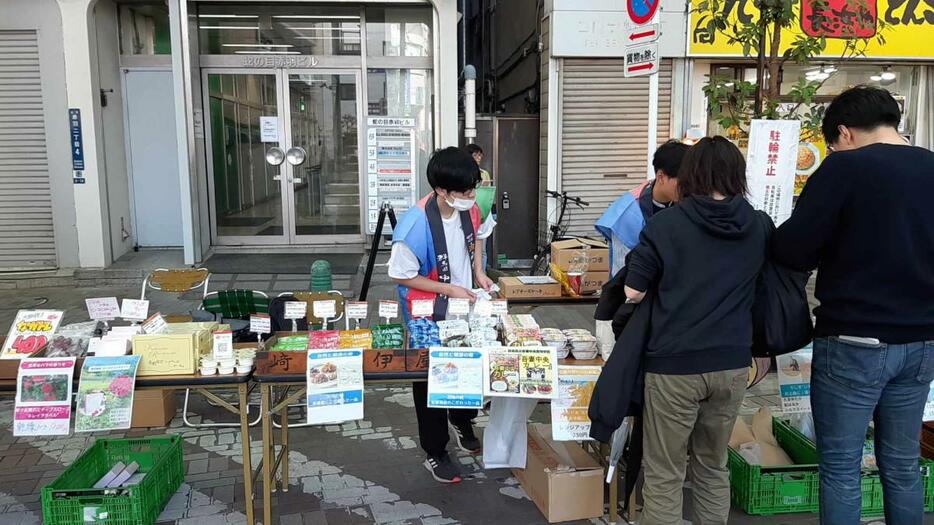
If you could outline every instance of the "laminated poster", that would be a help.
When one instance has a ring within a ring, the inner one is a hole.
[[[429,350],[428,403],[429,408],[472,409],[481,408],[483,403],[483,350],[476,348],[460,348],[456,349],[435,347]]]
[[[782,410],[784,414],[807,413],[811,411],[810,396],[810,385],[812,366],[812,346],[808,345],[804,348],[795,352],[776,357],[777,370]]]
[[[76,409],[76,432],[101,431],[125,429],[130,428],[133,404],[136,374],[141,356],[121,356],[117,357],[87,357],[84,362],[79,381]]]
[[[552,439],[556,441],[582,441],[591,439],[589,433],[591,424],[588,414],[589,405],[602,367],[598,366],[558,366],[558,382],[557,397],[551,402],[552,426]]]
[[[18,373],[15,403],[13,433],[17,436],[69,435],[70,430],[72,384],[76,357],[42,358],[21,360]]]
[[[307,355],[306,379],[307,383],[307,411],[309,424],[323,424],[363,419],[363,349],[338,350],[310,349]]]
[[[557,352],[555,348],[546,346],[530,346],[528,347],[490,347],[485,353],[484,395],[490,396],[530,398],[539,399],[554,399],[557,386],[558,366]]]
[[[800,133],[800,122],[796,120],[752,120],[750,126],[747,161],[747,182],[749,189],[749,201],[755,209],[767,212],[777,226],[790,217],[793,204],[794,189],[797,170]]]
[[[49,341],[59,325],[63,316],[63,311],[49,310],[19,310],[0,351],[0,359],[20,359],[28,356],[44,347]]]

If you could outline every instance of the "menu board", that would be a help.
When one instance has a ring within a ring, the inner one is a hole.
[[[71,403],[73,374],[76,358],[72,357],[63,358],[46,358],[24,359],[20,361],[16,392],[13,431],[14,436],[68,435],[70,431]]]
[[[417,148],[415,130],[416,122],[415,118],[393,117],[369,117],[367,133],[367,231],[371,234],[375,233],[379,210],[384,202],[390,202],[397,217],[414,205],[417,199]],[[384,228],[389,226],[387,221]]]
[[[309,424],[320,424],[363,419],[363,349],[339,350],[309,349],[307,355],[306,377],[307,389],[307,411]]]
[[[590,440],[590,428],[591,424],[588,413],[589,404],[602,368],[598,366],[558,366],[558,384],[557,397],[551,402],[552,426],[552,438],[556,441],[577,441]]]
[[[558,366],[557,352],[555,348],[546,346],[530,346],[528,347],[490,347],[485,353],[484,394],[488,396],[515,397],[541,399],[554,399],[557,386]]]
[[[470,348],[444,348],[437,347],[429,349],[428,408],[470,409],[483,407],[483,353],[480,349]]]
[[[784,414],[806,413],[811,411],[810,394],[810,384],[812,369],[812,346],[808,346],[798,351],[776,357],[777,370],[782,410]]]

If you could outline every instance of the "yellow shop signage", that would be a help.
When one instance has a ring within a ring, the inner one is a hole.
[[[843,35],[857,34],[863,36],[874,35],[879,27],[886,42],[880,45],[875,39],[871,39],[864,55],[868,58],[925,59],[934,57],[934,46],[921,44],[934,41],[934,0],[865,0],[855,3],[844,0],[830,0],[823,4],[829,6],[825,16],[818,18],[808,16],[812,0],[796,0],[802,3],[797,6],[799,14],[804,12],[797,27],[784,31],[782,37],[783,50],[796,38],[804,34],[824,34],[827,38],[827,47],[823,56],[828,58],[839,57],[844,51]],[[690,0],[693,8],[689,18],[689,56],[711,56],[734,57],[743,55],[741,44],[730,44],[726,34],[708,29],[710,17],[704,13],[695,11],[704,0]],[[728,13],[729,21],[736,24],[753,24],[758,18],[758,11],[753,0],[720,0],[722,12]]]

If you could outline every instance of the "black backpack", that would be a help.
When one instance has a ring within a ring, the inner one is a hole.
[[[753,326],[753,337],[752,356],[757,357],[772,357],[789,353],[800,349],[810,343],[813,337],[813,326],[806,288],[811,272],[796,271],[779,264],[769,257],[768,241],[775,229],[772,219],[763,212],[759,212],[761,222],[766,230],[766,259],[757,279],[754,302],[752,310]]]

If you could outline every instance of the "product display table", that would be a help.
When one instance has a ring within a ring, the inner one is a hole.
[[[288,454],[289,450],[289,432],[288,411],[290,404],[304,399],[306,392],[306,358],[303,352],[258,352],[256,359],[256,368],[252,379],[259,385],[261,396],[262,438],[261,480],[262,486],[263,516],[262,523],[272,523],[272,512],[271,497],[274,479],[278,477],[279,488],[284,492],[288,490],[289,480]],[[428,350],[397,350],[364,350],[364,384],[383,383],[408,383],[427,380]],[[273,416],[279,415],[280,435],[278,444],[273,427]],[[254,522],[248,517],[248,525]]]
[[[250,382],[251,374],[202,376],[199,374],[187,375],[136,377],[136,390],[182,390],[189,389],[198,392],[219,406],[239,417],[241,439],[246,515],[247,523],[254,524],[253,495],[254,472],[251,463],[249,431],[249,410],[248,399],[252,386]],[[16,379],[11,380],[0,380],[0,395],[15,395]],[[236,406],[218,396],[215,392],[237,390],[239,401]],[[75,368],[75,384],[77,385],[80,368]]]
[[[576,297],[565,296],[557,297],[533,298],[512,298],[508,299],[510,306],[527,305],[549,305],[554,304],[558,305],[569,304],[596,304],[599,302],[600,294],[589,295]]]

